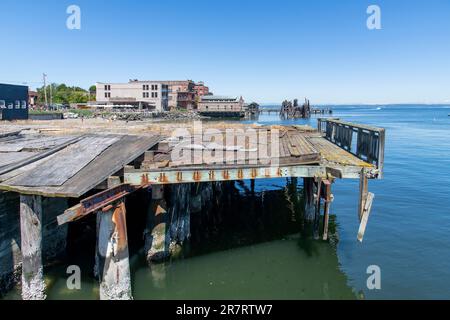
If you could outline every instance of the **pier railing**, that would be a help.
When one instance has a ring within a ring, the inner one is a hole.
[[[325,138],[340,147],[358,157],[358,158],[376,166],[379,172],[378,178],[382,178],[383,174],[385,141],[385,130],[381,128],[358,124],[342,121],[336,118],[318,118],[318,128],[319,132],[323,133]]]

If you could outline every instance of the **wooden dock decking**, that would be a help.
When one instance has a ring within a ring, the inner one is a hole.
[[[0,190],[51,197],[79,197],[103,182],[111,175],[122,175],[122,182],[134,185],[156,184],[286,177],[320,177],[325,178],[329,175],[339,178],[359,178],[361,169],[365,167],[370,177],[377,177],[382,175],[378,164],[382,164],[383,159],[375,157],[376,149],[384,150],[384,145],[373,146],[374,142],[379,144],[374,135],[366,134],[372,144],[368,146],[358,140],[358,150],[352,153],[349,133],[345,133],[345,139],[340,135],[329,137],[330,124],[344,126],[353,133],[348,124],[332,119],[326,120],[328,133],[316,130],[306,126],[276,126],[260,127],[248,132],[239,132],[232,137],[233,141],[227,141],[227,134],[225,130],[217,130],[215,134],[207,133],[202,136],[199,143],[194,136],[189,139],[184,138],[179,141],[155,135],[86,134],[82,135],[52,136],[37,134],[22,134],[18,131],[5,133],[0,137]],[[174,149],[191,152],[191,157],[186,161],[172,160]],[[258,135],[265,134],[267,138],[249,141],[248,137],[253,134]],[[359,135],[365,134],[362,130],[377,132],[366,126],[358,126]],[[211,138],[218,134],[223,136],[220,143]],[[272,148],[271,141],[277,142],[279,146]],[[261,148],[265,148],[265,153],[258,152]],[[217,159],[218,152],[223,155]],[[277,139],[271,139],[275,134]],[[275,157],[278,161],[273,164]]]

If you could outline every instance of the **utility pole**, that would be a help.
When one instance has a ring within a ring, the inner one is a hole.
[[[46,79],[47,75],[44,73],[43,72],[43,76],[44,90],[45,102],[45,106],[48,107],[48,100],[47,96],[46,83]]]
[[[53,109],[53,99],[52,94],[53,96],[52,89],[52,83],[50,83],[49,86],[49,92],[50,96],[49,99],[50,105]]]

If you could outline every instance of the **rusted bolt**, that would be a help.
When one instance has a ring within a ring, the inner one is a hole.
[[[240,169],[238,171],[238,179],[243,179],[243,171],[244,170]]]
[[[277,170],[277,174],[280,178],[282,175],[282,171],[279,167]]]
[[[141,185],[144,186],[149,184],[149,179],[148,174],[142,174],[141,179]]]
[[[254,168],[252,168],[251,172],[251,176],[252,178],[256,178],[257,176],[257,170]]]
[[[195,181],[199,181],[201,178],[200,172],[199,171],[195,171],[193,174],[193,178]]]
[[[210,180],[214,180],[215,178],[215,173],[212,169],[209,173],[209,178]]]
[[[165,173],[160,173],[159,181],[162,183],[164,183],[168,182]]]
[[[226,180],[230,179],[229,178],[229,171],[228,170],[224,170],[223,173],[223,178]]]
[[[177,182],[181,182],[182,180],[182,172],[177,172],[176,176]]]

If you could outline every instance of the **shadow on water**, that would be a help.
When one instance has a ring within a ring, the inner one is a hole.
[[[332,234],[330,242],[313,240],[310,232],[311,226],[303,221],[303,202],[302,191],[295,182],[288,182],[286,187],[268,187],[268,181],[257,182],[255,188],[250,188],[250,181],[236,183],[227,193],[231,199],[206,213],[191,213],[191,240],[184,245],[180,256],[164,263],[147,265],[144,257],[141,227],[145,221],[144,204],[134,201],[127,207],[132,276],[133,295],[135,299],[318,299],[355,299],[356,295],[347,284],[347,278],[340,270],[335,245],[337,241],[335,216],[330,216],[330,230]],[[46,270],[48,299],[98,299],[98,284],[93,275],[95,244],[95,216],[75,223],[71,229],[67,260]],[[66,284],[66,267],[74,264],[79,265],[82,271],[81,290],[68,290]],[[6,297],[13,300],[20,297],[19,290],[15,290]]]

